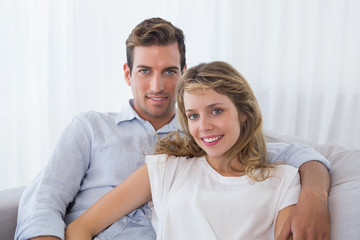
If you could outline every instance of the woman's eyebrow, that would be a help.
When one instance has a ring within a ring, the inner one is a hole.
[[[208,108],[212,108],[220,105],[224,105],[224,104],[220,102],[218,103],[214,103],[207,106],[205,107]],[[196,110],[190,109],[185,109],[185,112],[193,112]]]

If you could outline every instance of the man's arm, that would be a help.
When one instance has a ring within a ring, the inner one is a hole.
[[[304,239],[317,239],[309,236],[329,236],[330,232],[330,216],[328,208],[328,203],[327,199],[330,187],[330,176],[329,172],[330,166],[330,162],[322,155],[314,149],[306,145],[297,143],[289,144],[276,142],[278,143],[267,143],[267,150],[269,161],[274,162],[284,162],[293,166],[299,168],[300,177],[302,185],[298,203],[294,208],[290,216],[286,222],[280,234],[278,239],[286,239],[292,233],[295,240],[298,239],[303,239],[300,237],[304,235]]]
[[[330,187],[330,176],[327,168],[321,163],[317,161],[309,161],[300,166],[299,170],[302,187],[297,205],[292,210],[290,216],[285,223],[277,239],[280,240],[288,239],[288,238],[292,232],[294,239],[330,239],[330,216],[328,208],[328,195]]]
[[[18,215],[18,220],[15,239],[29,239],[40,236],[49,236],[60,238],[64,238],[65,223],[63,219],[66,213],[66,209],[73,200],[79,190],[81,181],[86,172],[88,159],[90,158],[90,142],[83,125],[77,117],[71,123],[65,130],[61,136],[47,165],[34,181],[27,186],[20,200]]]
[[[29,240],[59,240],[61,239],[56,237],[50,236],[40,236],[38,237],[32,238]]]
[[[299,168],[305,163],[311,161],[317,161],[330,170],[330,163],[324,156],[314,149],[309,146],[302,144],[298,143],[294,143],[290,144],[279,142],[266,142],[267,150],[268,160],[273,163],[278,162],[282,162],[293,166]]]

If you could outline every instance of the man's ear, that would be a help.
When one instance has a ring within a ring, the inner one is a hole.
[[[129,87],[130,85],[131,87],[131,80],[130,82],[131,77],[130,68],[128,64],[126,62],[123,67],[124,71],[124,76],[125,80]]]
[[[185,73],[184,72],[187,68],[187,64],[185,64],[183,68],[181,73]]]

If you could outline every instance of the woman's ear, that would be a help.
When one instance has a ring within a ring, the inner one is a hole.
[[[247,119],[247,117],[244,113],[240,113],[239,120],[240,118],[240,123],[242,123],[246,121]]]

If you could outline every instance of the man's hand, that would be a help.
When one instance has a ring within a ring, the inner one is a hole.
[[[323,239],[327,240],[330,239],[330,216],[328,208],[328,193],[330,186],[330,177],[327,168],[318,162],[312,161],[302,165],[299,170],[302,184],[302,187],[297,205],[292,210],[291,214],[284,224],[277,240],[287,240],[292,233],[292,235],[294,240],[314,240]]]
[[[293,233],[293,239],[297,240],[302,239],[310,240],[325,239],[329,239],[330,231],[330,219],[327,202],[327,196],[319,196],[319,194],[315,194],[310,192],[306,193],[302,191],[299,200],[297,204],[293,209],[289,217],[284,224],[282,229],[277,240],[285,240],[289,239],[290,234]]]

